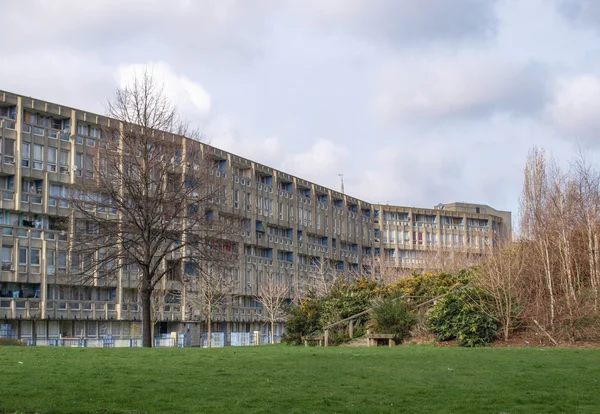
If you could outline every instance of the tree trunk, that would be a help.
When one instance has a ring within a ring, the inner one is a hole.
[[[270,338],[270,343],[273,344],[274,344],[274,319],[271,319],[271,323]]]
[[[554,305],[554,296],[552,284],[552,280],[550,266],[550,261],[548,248],[546,240],[544,243],[544,250],[545,256],[544,261],[547,280],[547,286],[549,291],[550,301],[550,321],[551,329],[554,330],[554,314],[555,310]]]
[[[142,290],[141,294],[142,300],[142,331],[143,335],[142,340],[142,347],[153,347],[152,334],[151,302],[151,293],[150,289],[146,288]]]
[[[207,347],[211,349],[211,345],[212,321],[212,317],[211,319],[212,313],[212,307],[210,303],[209,303],[208,307],[207,316]]]

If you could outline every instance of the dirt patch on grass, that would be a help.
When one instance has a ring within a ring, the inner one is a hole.
[[[506,341],[499,339],[494,342],[491,346],[494,347],[556,347],[548,337],[542,333],[530,332],[519,332],[514,334]],[[577,341],[573,342],[567,341],[557,341],[560,348],[600,348],[600,341]]]
[[[515,348],[538,347],[556,347],[548,337],[542,333],[530,332],[519,332],[514,334],[506,341],[500,338],[489,346],[496,348]],[[426,345],[440,347],[457,347],[459,346],[456,340],[440,342],[435,341],[433,335],[426,334],[410,338],[401,345],[404,346],[421,346]],[[560,348],[568,348],[583,349],[600,348],[600,341],[578,341],[574,342],[564,341],[558,341]]]

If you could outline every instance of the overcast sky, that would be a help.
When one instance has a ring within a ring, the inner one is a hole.
[[[4,46],[0,55],[0,88],[103,114],[106,100],[139,68],[151,65],[187,119],[201,128],[212,145],[338,190],[340,173],[344,173],[346,193],[370,202],[429,207],[440,202],[463,201],[483,203],[516,213],[526,155],[531,146],[542,146],[564,163],[582,149],[595,159],[600,148],[600,1],[590,0],[175,0],[72,0],[1,0]]]

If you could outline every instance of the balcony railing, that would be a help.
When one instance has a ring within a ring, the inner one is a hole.
[[[116,319],[117,315],[116,308],[117,304],[113,301],[101,301],[71,300],[55,300],[47,300],[46,313],[46,318],[67,319]]]
[[[0,298],[0,315],[9,319],[25,319],[38,318],[42,315],[39,315],[41,303],[40,299],[34,298]]]

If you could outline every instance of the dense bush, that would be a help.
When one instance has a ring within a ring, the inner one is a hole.
[[[498,323],[488,305],[487,296],[470,283],[478,276],[475,270],[461,270],[455,274],[446,273],[417,275],[404,279],[392,285],[384,286],[367,279],[360,279],[351,284],[341,282],[336,284],[325,297],[311,296],[303,301],[301,306],[290,306],[283,341],[294,344],[302,344],[301,336],[314,335],[323,335],[323,327],[372,308],[372,312],[354,320],[354,337],[363,335],[365,325],[370,317],[373,329],[380,333],[394,333],[397,342],[405,340],[418,317],[408,307],[415,309],[415,305],[427,302],[430,298],[445,295],[437,301],[426,314],[425,308],[431,304],[419,308],[419,312],[425,313],[426,325],[439,341],[455,339],[462,346],[479,346],[488,345],[496,338],[499,328]],[[329,343],[333,345],[349,341],[347,324],[344,323],[329,331]],[[397,300],[401,296],[415,296],[420,298]]]
[[[456,339],[459,345],[463,346],[472,347],[489,345],[497,336],[499,327],[496,319],[492,317],[486,306],[483,295],[479,292],[475,292],[474,288],[469,287],[453,292],[442,298],[432,307],[428,315],[430,329],[438,341],[444,341]]]
[[[298,345],[302,343],[301,337],[317,333],[321,328],[320,317],[321,319],[321,300],[314,297],[309,297],[299,306],[291,306],[286,309],[288,317],[286,321],[286,330],[282,337],[282,341],[292,344]]]
[[[378,283],[370,280],[361,278],[350,284],[342,282],[336,283],[326,296],[318,297],[311,295],[298,306],[292,306],[287,309],[288,318],[286,324],[286,331],[283,337],[284,342],[300,345],[302,336],[317,334],[322,335],[324,327],[331,324],[364,311],[370,307],[372,298],[376,297],[376,291],[380,287]],[[339,344],[350,340],[346,324],[330,331],[330,344]],[[360,336],[363,332],[362,327],[368,319],[368,314],[355,319],[355,336]]]
[[[366,310],[370,307],[371,301],[376,295],[375,291],[378,287],[378,283],[365,279],[359,279],[352,284],[341,283],[334,285],[329,294],[321,299],[322,304],[321,311],[321,323],[323,327]]]
[[[393,284],[386,286],[385,290],[388,295],[393,297],[404,296],[413,296],[434,297],[444,294],[457,287],[468,284],[475,276],[473,271],[469,269],[464,269],[455,274],[449,273],[428,273],[421,275],[415,275],[400,280]]]
[[[404,301],[385,298],[374,303],[371,313],[371,325],[375,332],[380,333],[394,334],[396,342],[399,343],[408,338],[410,331],[417,321],[416,317],[410,310],[408,305]]]

